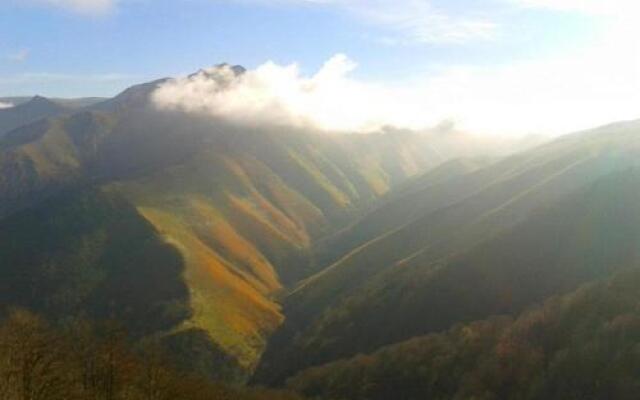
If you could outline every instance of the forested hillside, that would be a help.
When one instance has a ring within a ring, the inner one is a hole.
[[[640,365],[638,342],[640,335],[640,318],[637,305],[640,300],[640,271],[637,266],[630,265],[613,278],[585,286],[567,295],[552,298],[515,318],[497,317],[456,326],[445,332],[416,338],[384,348],[368,355],[361,355],[304,371],[288,381],[288,386],[312,397],[340,400],[354,399],[381,400],[390,398],[404,400],[429,398],[448,399],[634,399],[639,388],[637,370]]]
[[[4,313],[0,329],[0,396],[6,400],[79,400],[84,399],[157,400],[302,400],[299,396],[291,393],[261,389],[244,389],[221,383],[214,383],[196,375],[186,374],[176,370],[171,358],[156,341],[150,340],[134,345],[128,338],[128,333],[117,322],[109,321],[94,323],[84,320],[70,320],[61,325],[53,326],[40,317],[26,310],[12,309]]]

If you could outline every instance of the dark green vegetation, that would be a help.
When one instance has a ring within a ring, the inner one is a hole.
[[[496,317],[463,325],[458,325],[445,332],[416,338],[381,349],[370,355],[361,355],[302,372],[289,381],[289,387],[310,396],[336,399],[445,399],[635,399],[640,388],[638,372],[640,365],[640,310],[640,270],[636,267],[601,283],[587,285],[567,295],[553,298],[514,319],[507,317]]]
[[[113,322],[91,323],[84,320],[69,321],[63,325],[53,326],[29,311],[11,309],[0,326],[0,397],[4,400],[74,400],[89,399],[122,400],[293,400],[301,398],[291,393],[259,389],[248,390],[210,382],[198,376],[179,372],[172,367],[172,361],[154,339],[134,346],[127,338],[126,332]]]
[[[93,319],[106,319],[117,317],[129,332],[142,336],[171,327],[189,315],[188,291],[181,278],[183,263],[180,253],[164,241],[151,225],[129,204],[113,196],[89,190],[66,194],[44,202],[36,207],[23,211],[5,219],[0,228],[0,257],[4,265],[20,265],[19,269],[6,269],[0,282],[0,303],[26,307],[57,320],[76,315],[85,315]]]

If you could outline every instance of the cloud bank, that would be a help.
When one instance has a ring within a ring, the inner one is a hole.
[[[429,130],[445,121],[454,123],[457,129],[479,134],[494,135],[560,134],[596,126],[614,121],[640,117],[640,52],[629,54],[629,44],[612,37],[593,48],[558,58],[490,67],[458,66],[432,71],[410,82],[384,84],[359,80],[350,75],[357,65],[344,55],[336,55],[324,64],[316,74],[303,77],[297,64],[281,65],[270,62],[238,76],[229,66],[213,68],[188,77],[172,80],[160,87],[152,96],[154,104],[161,109],[208,115],[241,125],[260,126],[266,125],[317,129],[322,131],[367,133],[390,127],[415,130]]]
[[[256,126],[267,125],[317,129],[327,131],[372,132],[388,125],[417,128],[434,123],[421,118],[426,114],[418,112],[419,103],[406,100],[399,90],[385,86],[362,82],[349,77],[349,73],[356,68],[356,64],[344,55],[336,55],[325,63],[317,73],[309,77],[302,76],[296,64],[283,66],[269,62],[251,71],[237,75],[228,65],[202,71],[189,77],[173,80],[160,87],[152,96],[154,102],[161,109],[178,110],[221,118],[233,123]]]
[[[4,102],[0,102],[0,110],[5,109],[12,108],[14,105],[10,103]]]

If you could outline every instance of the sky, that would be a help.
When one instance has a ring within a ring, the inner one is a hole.
[[[640,117],[640,4],[633,0],[61,0],[0,0],[0,96],[41,94],[54,97],[111,96],[133,84],[168,76],[177,78],[222,62],[244,65],[251,72],[246,80],[225,96],[202,101],[214,88],[186,81],[165,91],[162,105],[203,112],[232,102],[223,112],[235,117],[248,110],[258,117],[275,114],[289,123],[310,123],[327,130],[373,130],[385,125],[419,129],[449,123],[465,130],[490,134],[559,134],[615,121]],[[167,98],[167,94],[183,99],[181,105]],[[238,96],[252,101],[235,101]]]

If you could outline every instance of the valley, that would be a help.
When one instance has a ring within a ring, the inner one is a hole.
[[[370,134],[328,133],[298,127],[242,126],[209,115],[157,108],[153,93],[172,80],[163,79],[131,87],[109,100],[55,102],[39,97],[0,112],[0,125],[7,127],[0,138],[0,294],[3,316],[18,307],[40,315],[47,321],[118,321],[134,344],[154,340],[178,370],[228,383],[282,388],[313,398],[365,399],[414,398],[427,394],[439,398],[469,398],[484,392],[490,398],[562,398],[575,388],[552,383],[571,378],[566,366],[581,362],[593,367],[581,375],[580,382],[602,371],[575,346],[605,346],[621,329],[633,336],[635,324],[632,287],[640,259],[640,122],[629,120],[563,136],[541,144],[494,142],[458,131],[415,132],[389,128]],[[627,335],[597,360],[614,359],[635,365],[635,356],[624,356]],[[631,390],[624,371],[606,378],[614,390],[626,393]],[[571,331],[572,339],[560,340],[561,332]],[[233,66],[235,80],[246,70]],[[208,71],[205,79],[216,79],[216,72]],[[587,333],[586,325],[601,333]]]

